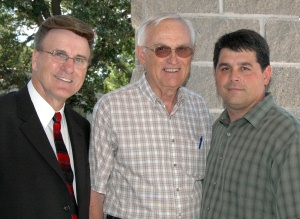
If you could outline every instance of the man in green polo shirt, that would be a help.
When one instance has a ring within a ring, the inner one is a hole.
[[[224,102],[225,110],[214,124],[211,149],[208,156],[206,174],[203,183],[203,196],[201,218],[206,219],[285,219],[300,218],[300,122],[298,117],[290,113],[275,103],[271,94],[266,91],[271,78],[272,69],[270,65],[269,48],[265,39],[257,33],[251,30],[242,29],[222,36],[215,45],[213,62],[217,89]]]

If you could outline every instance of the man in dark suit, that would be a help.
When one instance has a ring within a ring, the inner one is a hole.
[[[28,219],[88,219],[88,215],[90,196],[90,179],[88,157],[90,126],[89,122],[69,107],[65,105],[65,101],[79,90],[83,84],[93,49],[94,35],[92,28],[82,21],[69,16],[60,15],[51,17],[43,22],[35,36],[35,48],[32,55],[32,77],[28,84],[19,91],[7,94],[0,98],[0,218],[15,219],[21,218]],[[58,149],[58,141],[64,150]],[[60,114],[53,119],[54,114]]]

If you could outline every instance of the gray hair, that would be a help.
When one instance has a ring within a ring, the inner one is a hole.
[[[144,21],[140,26],[137,32],[137,44],[140,46],[144,46],[146,39],[146,31],[149,26],[153,24],[156,26],[162,21],[166,20],[167,19],[172,19],[176,20],[180,22],[187,27],[187,28],[189,32],[191,42],[193,47],[195,46],[196,33],[192,24],[189,20],[185,19],[179,15],[175,13],[162,13],[153,16]]]

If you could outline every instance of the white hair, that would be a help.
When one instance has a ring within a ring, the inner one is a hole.
[[[149,18],[142,23],[138,29],[137,34],[137,44],[140,46],[144,46],[146,39],[146,31],[149,26],[153,24],[156,26],[162,21],[166,20],[167,19],[172,19],[176,20],[180,22],[187,27],[187,28],[189,32],[191,42],[193,47],[195,46],[196,33],[192,24],[189,20],[185,19],[179,15],[175,13],[163,13],[156,15]]]

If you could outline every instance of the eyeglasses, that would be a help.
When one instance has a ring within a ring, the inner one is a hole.
[[[40,52],[44,52],[52,55],[52,60],[55,62],[63,64],[69,59],[73,59],[74,63],[74,66],[77,68],[83,69],[88,67],[88,60],[82,57],[76,57],[72,58],[70,57],[63,51],[56,50],[51,52],[42,50],[37,50]]]
[[[160,58],[164,58],[170,55],[173,49],[175,52],[178,56],[182,58],[186,58],[192,55],[194,51],[195,50],[191,48],[186,46],[181,46],[174,49],[170,48],[169,46],[159,46],[153,49],[145,46],[142,46],[145,48],[154,52],[156,56]]]

